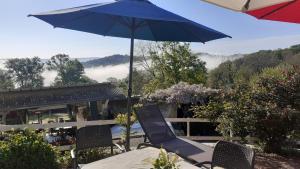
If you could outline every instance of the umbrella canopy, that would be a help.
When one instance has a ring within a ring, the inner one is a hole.
[[[274,5],[281,3],[292,1],[293,0],[202,0],[219,6],[226,8],[237,11],[243,11],[254,10],[269,6]]]
[[[200,42],[204,43],[211,40],[228,37],[227,35],[189,20],[158,7],[147,0],[120,0],[115,2],[96,4],[73,8],[42,13],[34,15],[29,15],[40,19],[56,27],[82,31],[107,36],[130,38],[131,40],[130,57],[128,95],[128,105],[127,107],[128,115],[127,123],[130,124],[131,105],[132,83],[133,56],[134,40],[135,39],[158,41],[170,41],[193,42]],[[129,137],[130,133],[130,127],[128,124],[127,129],[126,142],[126,149],[129,150],[130,141]]]
[[[146,0],[121,0],[110,3],[102,3],[67,9],[31,15],[40,19],[56,27],[82,31],[107,36],[130,38],[132,37],[132,30],[134,30],[134,39],[158,41],[174,41],[197,42],[205,42],[216,39],[217,39],[229,36],[199,24],[167,11],[158,7]]]
[[[267,7],[255,10],[249,11],[247,11],[247,14],[251,15],[259,19],[273,20],[278,21],[288,22],[295,23],[300,23],[300,1],[298,0],[293,0],[295,1],[287,2],[283,3]]]

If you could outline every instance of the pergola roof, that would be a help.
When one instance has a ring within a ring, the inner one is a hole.
[[[95,101],[108,100],[118,100],[126,98],[119,88],[109,83],[97,83],[99,84],[85,85],[72,86],[62,87],[51,87],[36,89],[15,90],[5,91],[0,91],[0,111],[5,111],[21,109],[32,108],[46,106],[54,105],[71,104],[83,102]]]

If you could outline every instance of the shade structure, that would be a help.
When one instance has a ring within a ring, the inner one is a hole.
[[[133,61],[134,39],[158,41],[169,41],[192,42],[200,42],[204,43],[211,40],[228,37],[229,36],[217,31],[199,24],[167,11],[157,6],[146,0],[120,0],[109,3],[103,3],[84,6],[48,12],[33,15],[29,15],[40,19],[56,27],[69,29],[92,33],[105,36],[119,37],[131,39],[129,75],[128,92],[128,102],[127,106],[128,120],[128,124],[129,124],[131,112],[132,77]],[[126,149],[129,150],[130,146],[130,126],[127,124]]]
[[[293,1],[287,2],[259,9],[250,11],[247,11],[247,14],[251,15],[259,19],[263,19],[270,20],[295,23],[300,23],[300,2],[299,0],[295,0]]]
[[[245,11],[254,10],[270,6],[286,2],[293,1],[291,0],[202,0],[219,6],[226,8],[237,11]]]

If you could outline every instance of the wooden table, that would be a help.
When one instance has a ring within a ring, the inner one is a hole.
[[[153,160],[157,158],[160,151],[159,149],[148,147],[150,148],[139,149],[141,150],[135,150],[125,153],[121,154],[101,160],[88,164],[84,165],[81,169],[149,169],[153,167],[152,164]],[[180,158],[177,164],[180,165],[180,169],[199,169],[198,167],[194,166]]]

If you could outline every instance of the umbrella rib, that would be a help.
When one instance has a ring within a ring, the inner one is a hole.
[[[201,37],[197,34],[192,31],[188,30],[183,26],[180,26],[184,31],[192,34],[199,38],[201,40],[201,44],[202,42],[204,45],[205,41],[203,41]]]
[[[106,36],[111,29],[112,29],[115,24],[115,22],[112,23],[112,24],[108,26],[108,27],[104,32],[103,36]]]
[[[148,25],[150,31],[155,40],[156,41],[157,41],[156,36],[152,30],[152,27],[150,23],[149,25],[149,20],[147,20],[146,19],[145,24]]]
[[[145,21],[142,21],[138,23],[135,27],[137,29],[148,25],[147,24]]]
[[[247,0],[247,1],[244,6],[244,9],[248,10],[250,5],[251,0]]]
[[[261,19],[262,19],[270,15],[271,15],[276,12],[290,5],[291,5],[291,4],[296,2],[296,0],[289,2],[286,4],[282,6],[281,6],[278,8],[274,10],[263,15],[258,18]]]

